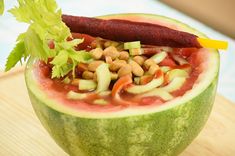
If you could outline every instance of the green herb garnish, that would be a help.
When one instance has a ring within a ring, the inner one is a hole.
[[[55,0],[18,0],[19,6],[15,7],[8,12],[12,13],[18,21],[30,24],[29,25],[28,30],[22,34],[18,37],[16,46],[12,51],[9,56],[5,67],[5,71],[7,71],[23,60],[25,61],[29,56],[41,60],[46,61],[50,58],[54,58],[50,63],[54,65],[52,69],[52,78],[59,78],[64,76],[71,71],[75,72],[75,68],[79,62],[88,62],[91,58],[90,53],[83,51],[77,51],[73,48],[77,45],[83,42],[83,39],[74,39],[68,42],[68,38],[72,38],[71,32],[67,26],[63,22],[61,17],[62,13],[56,4]],[[53,49],[48,45],[53,43]]]
[[[0,15],[2,15],[4,11],[4,0],[0,0]]]

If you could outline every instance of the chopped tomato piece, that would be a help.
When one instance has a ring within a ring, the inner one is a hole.
[[[88,64],[83,63],[79,63],[77,67],[77,71],[79,72],[83,72],[87,70],[88,70]]]
[[[196,48],[182,48],[180,49],[176,49],[175,48],[174,53],[179,55],[182,56],[186,57],[186,58],[190,56],[191,56],[191,54],[199,50]]]
[[[176,65],[175,61],[171,58],[170,57],[166,57],[163,61],[158,64],[161,66],[167,66],[172,67],[176,66]]]
[[[151,75],[145,75],[141,77],[140,80],[140,84],[143,85],[144,85],[150,82],[151,80],[152,82],[153,76]]]
[[[84,39],[84,42],[80,44],[76,47],[77,50],[84,49],[89,49],[90,44],[95,40],[95,38],[89,35],[85,34],[76,33],[72,33],[73,38],[78,39]]]
[[[51,41],[48,41],[48,46],[50,49],[54,49],[55,47],[54,41],[53,40],[49,40]]]
[[[149,105],[154,103],[155,104],[159,104],[157,105],[163,104],[163,102],[160,98],[155,96],[150,96],[152,97],[145,97],[141,99],[141,105]]]

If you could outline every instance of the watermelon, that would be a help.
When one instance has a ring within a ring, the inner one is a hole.
[[[159,106],[151,105],[128,107],[124,109],[120,109],[109,111],[99,111],[83,109],[76,109],[61,103],[63,101],[57,100],[56,96],[49,96],[41,86],[44,85],[39,82],[37,78],[37,73],[34,65],[37,60],[29,58],[25,74],[25,78],[30,99],[36,113],[42,124],[59,146],[70,155],[89,156],[111,156],[168,155],[177,155],[183,151],[193,140],[199,133],[205,124],[211,111],[214,101],[216,92],[219,68],[219,52],[213,49],[202,49],[199,50],[201,56],[194,59],[204,59],[200,67],[203,71],[198,78],[192,89],[188,91],[182,96],[176,98]],[[206,38],[206,36],[194,29],[178,21],[162,16],[147,14],[118,14],[98,17],[108,19],[123,19],[155,23],[167,26],[171,28],[192,33],[198,35],[199,37]]]

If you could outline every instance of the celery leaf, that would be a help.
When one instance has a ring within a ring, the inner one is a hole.
[[[28,30],[24,33],[20,35],[17,40],[19,42],[8,58],[6,66],[6,70],[10,70],[23,57],[25,61],[29,56],[46,62],[49,58],[53,58],[51,64],[53,65],[52,72],[52,78],[59,78],[64,76],[71,71],[75,74],[75,69],[76,65],[80,62],[86,62],[90,61],[91,57],[89,53],[82,51],[77,51],[73,48],[84,41],[81,39],[74,39],[70,41],[66,40],[72,36],[69,28],[63,22],[61,17],[63,12],[58,7],[55,0],[18,0],[18,6],[14,7],[8,11],[13,14],[18,21],[23,22],[29,24]],[[53,48],[49,47],[49,43],[53,43]],[[14,54],[18,54],[13,57]]]
[[[0,0],[0,15],[2,15],[4,11],[4,0]]]
[[[25,51],[24,42],[20,41],[22,42],[18,42],[15,47],[10,54],[7,59],[7,61],[5,67],[5,71],[8,71],[18,63],[16,62],[19,62],[23,56]]]

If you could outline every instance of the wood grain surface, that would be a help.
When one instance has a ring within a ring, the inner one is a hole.
[[[67,156],[67,154],[55,143],[42,126],[34,113],[27,94],[22,68],[7,74],[0,74],[0,156]],[[193,142],[180,156],[231,156],[235,155],[235,105],[221,96],[217,95],[213,109],[207,124],[199,135]]]

